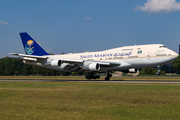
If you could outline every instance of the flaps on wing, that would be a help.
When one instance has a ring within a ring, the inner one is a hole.
[[[84,62],[83,60],[79,60],[71,59],[59,59],[64,63],[76,64],[80,63],[80,64]]]
[[[108,66],[120,66],[121,64],[122,63],[114,62],[97,62],[101,65]]]

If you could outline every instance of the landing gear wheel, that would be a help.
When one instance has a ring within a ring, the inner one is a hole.
[[[108,81],[110,80],[110,77],[112,77],[112,74],[109,74],[110,71],[107,71],[107,77],[105,77],[105,80]]]
[[[157,73],[156,71],[156,75],[160,75],[161,74],[159,70]]]
[[[112,77],[112,74],[108,74],[107,77]]]
[[[101,77],[98,75],[95,77],[98,79]]]
[[[105,77],[105,80],[108,81],[111,79],[109,77]]]
[[[85,76],[85,78],[91,80],[91,76],[87,76],[89,75]]]

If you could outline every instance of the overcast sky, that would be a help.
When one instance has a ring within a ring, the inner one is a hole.
[[[59,54],[64,53],[71,53],[97,51],[113,48],[131,45],[154,44],[163,44],[174,51],[178,52],[178,46],[180,43],[180,0],[27,0],[0,0],[0,57],[6,56],[10,53],[24,53],[22,43],[19,34],[21,32],[27,32],[49,53]]]

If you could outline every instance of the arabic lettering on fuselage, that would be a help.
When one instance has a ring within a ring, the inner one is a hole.
[[[129,56],[133,53],[132,52],[128,52],[126,53],[108,53],[100,54],[96,54],[92,55],[94,54],[84,55],[80,55],[80,59],[87,59],[92,58],[105,57],[115,57],[122,56],[120,57],[125,56]]]

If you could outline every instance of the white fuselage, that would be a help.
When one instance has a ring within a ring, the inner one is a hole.
[[[160,44],[141,45],[129,46],[121,47],[102,51],[92,52],[79,53],[58,55],[49,55],[31,36],[26,32],[22,32],[24,33],[20,33],[20,35],[24,48],[26,54],[10,53],[12,55],[18,56],[18,58],[8,57],[10,58],[23,60],[24,64],[35,65],[41,67],[62,71],[69,72],[80,72],[78,73],[85,71],[87,72],[86,79],[99,79],[100,77],[97,73],[103,72],[107,72],[107,76],[106,76],[105,80],[110,80],[110,77],[112,77],[111,71],[119,71],[133,73],[137,73],[139,68],[142,68],[160,66],[169,63],[176,59],[179,55],[177,53],[165,47],[164,45]],[[160,74],[160,71],[158,70],[157,74]]]
[[[128,46],[111,49],[103,51],[94,52],[76,53],[72,54],[56,55],[50,55],[51,59],[52,58],[59,59],[70,59],[87,61],[92,62],[111,62],[120,63],[120,65],[119,66],[109,67],[102,67],[101,70],[118,70],[120,71],[126,69],[135,68],[139,69],[137,68],[153,67],[159,65],[163,65],[169,63],[178,57],[178,54],[175,52],[165,47],[164,45],[160,44],[151,44],[149,45],[144,45]],[[47,56],[48,58],[49,56],[49,55]]]

